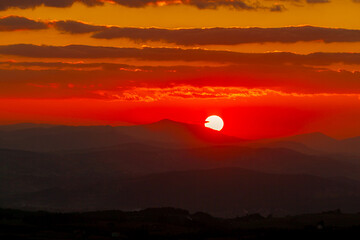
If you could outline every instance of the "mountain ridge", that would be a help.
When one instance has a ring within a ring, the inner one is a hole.
[[[161,173],[126,179],[119,180],[111,178],[89,184],[80,188],[54,187],[31,193],[19,194],[2,198],[1,202],[7,206],[13,208],[25,203],[27,207],[38,207],[43,205],[42,209],[60,209],[67,210],[95,209],[99,210],[114,209],[131,210],[151,207],[168,206],[188,209],[192,211],[204,211],[220,216],[234,216],[244,214],[244,208],[248,212],[259,212],[260,207],[265,212],[270,213],[280,209],[287,213],[300,213],[325,211],[331,209],[340,208],[346,211],[359,211],[360,189],[360,182],[346,182],[303,174],[294,175],[265,173],[238,168],[219,168],[204,170],[180,171]],[[329,197],[333,200],[328,201]]]

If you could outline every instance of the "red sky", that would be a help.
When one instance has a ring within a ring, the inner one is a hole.
[[[202,124],[207,116],[217,114],[225,121],[224,133],[244,138],[260,138],[284,136],[309,132],[322,132],[337,138],[342,138],[360,135],[360,23],[357,18],[360,7],[359,1],[346,0],[318,1],[314,0],[286,1],[260,1],[242,0],[228,1],[206,0],[169,1],[145,0],[136,1],[28,0],[11,1],[5,0],[0,3],[0,124],[25,122],[82,125],[104,124],[123,125],[147,123],[166,118],[189,123]]]

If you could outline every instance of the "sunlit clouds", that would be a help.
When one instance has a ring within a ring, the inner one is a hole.
[[[211,114],[224,115],[229,119],[241,116],[245,124],[252,127],[246,133],[228,120],[226,130],[228,134],[250,138],[275,136],[312,131],[318,131],[339,136],[348,136],[360,133],[359,121],[360,69],[360,23],[357,18],[360,7],[359,1],[321,0],[278,1],[266,0],[142,0],[136,1],[114,0],[7,0],[0,3],[0,122],[51,122],[71,124],[95,124],[146,123],[166,118],[187,122],[192,122],[184,116],[190,115],[200,122]]]

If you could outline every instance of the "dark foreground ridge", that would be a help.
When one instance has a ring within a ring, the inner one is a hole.
[[[9,240],[14,239],[220,239],[303,239],[308,236],[323,239],[345,239],[360,235],[360,214],[344,214],[339,210],[321,213],[282,217],[262,216],[258,214],[253,214],[230,219],[216,218],[206,213],[199,212],[191,214],[186,210],[171,208],[153,208],[134,212],[112,211],[84,212],[80,213],[55,213],[40,211],[36,212],[8,209],[0,209],[0,238]]]

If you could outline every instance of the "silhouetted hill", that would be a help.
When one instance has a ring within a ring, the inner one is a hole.
[[[144,126],[149,130],[155,133],[160,132],[168,136],[168,142],[172,139],[180,138],[185,142],[189,142],[189,146],[192,146],[192,144],[210,143],[223,144],[228,144],[242,142],[243,140],[235,137],[224,135],[217,131],[211,130],[213,129],[206,128],[202,125],[189,124],[177,122],[170,120],[166,119],[161,121],[145,125]]]
[[[244,209],[250,212],[275,212],[279,210],[291,212],[310,212],[329,209],[338,207],[348,211],[358,211],[357,200],[360,196],[360,186],[358,182],[344,184],[331,179],[327,179],[306,175],[285,175],[261,173],[237,168],[228,168],[224,169],[217,169],[197,171],[163,173],[136,179],[130,182],[128,188],[119,190],[119,196],[126,194],[130,204],[142,202],[143,206],[172,206],[189,209],[193,211],[203,211],[215,213],[222,215],[232,214],[236,212],[239,214],[243,213]]]
[[[45,128],[56,127],[56,125],[47,124],[43,124],[27,123],[18,123],[18,124],[0,125],[0,131],[12,131],[28,129],[35,128]]]
[[[3,170],[2,175],[13,176],[31,174],[41,175],[55,173],[59,176],[66,176],[109,175],[113,174],[122,175],[136,175],[170,171],[204,169],[227,167],[238,167],[260,171],[274,173],[299,174],[309,174],[328,177],[346,177],[360,180],[360,165],[358,164],[331,158],[324,156],[308,155],[286,149],[266,148],[253,148],[234,146],[216,146],[188,149],[170,149],[134,143],[129,143],[111,147],[107,147],[99,149],[90,149],[51,153],[39,153],[10,150],[0,150],[0,164]]]
[[[321,176],[332,177],[342,176],[360,180],[360,165],[357,163],[353,163],[330,157],[318,155],[308,155],[291,150],[282,148],[255,148],[235,146],[216,146],[187,149],[171,149],[149,146],[141,144],[126,144],[104,149],[81,150],[58,154],[69,161],[76,159],[85,159],[95,162],[99,161],[106,165],[112,165],[114,169],[131,174],[145,174],[155,172],[160,172],[181,170],[202,169],[225,167],[238,167],[266,172],[281,173],[304,173]]]
[[[56,151],[68,149],[91,148],[107,146],[133,141],[129,137],[117,132],[113,127],[107,126],[74,127],[70,126],[55,126],[57,127],[43,128],[33,128],[4,132],[0,134],[0,147],[5,148],[34,151]]]
[[[17,208],[22,207],[44,209],[75,210],[96,209],[119,209],[126,210],[165,206],[169,206],[188,209],[192,211],[203,211],[212,213],[219,216],[230,216],[241,215],[247,212],[276,213],[293,213],[316,212],[337,208],[347,211],[355,212],[360,210],[360,184],[354,181],[346,182],[306,175],[290,175],[261,173],[237,168],[219,169],[161,173],[140,177],[124,179],[109,179],[77,188],[53,188],[36,192],[12,195],[1,199],[2,206]]]
[[[341,147],[341,151],[345,153],[351,153],[355,155],[360,156],[360,137],[353,137],[355,138],[350,138],[342,140],[341,141],[340,143]]]
[[[311,155],[321,155],[325,154],[353,156],[360,156],[360,137],[341,140],[334,139],[321,133],[311,133],[275,139],[269,139],[253,141],[245,140],[230,136],[225,135],[220,132],[212,130],[201,125],[182,123],[166,119],[153,123],[140,125],[112,127],[110,126],[60,126],[40,124],[20,124],[0,126],[0,148],[4,148],[33,151],[56,151],[111,147],[117,145],[128,143],[144,144],[156,147],[169,148],[193,148],[210,146],[215,145],[232,145],[267,148],[285,148]]]
[[[33,151],[56,151],[95,148],[107,147],[127,143],[145,143],[149,145],[174,148],[175,147],[194,147],[205,146],[211,144],[226,144],[240,142],[242,141],[234,137],[227,136],[202,126],[176,122],[169,120],[163,120],[155,123],[142,125],[114,127],[108,126],[48,126],[44,127],[34,126],[26,124],[26,127],[19,127],[19,125],[6,126],[6,131],[0,132],[0,148],[4,148]]]
[[[285,141],[287,140],[281,141],[277,141],[273,139],[266,139],[264,140],[257,140],[253,141],[243,144],[245,146],[257,148],[283,148],[299,152],[304,154],[311,155],[320,155],[325,153],[318,150],[313,149],[302,143],[291,141]]]
[[[321,154],[340,154],[353,155],[360,156],[360,137],[356,137],[342,140],[338,140],[330,137],[322,133],[310,133],[306,134],[297,135],[278,139],[272,139],[259,142],[266,143],[270,145],[275,144],[282,144],[286,145],[286,143],[297,143],[303,146],[298,146],[293,148],[292,149],[306,153]],[[289,148],[292,147],[288,144]],[[307,149],[303,147],[305,145]]]
[[[342,207],[350,211],[358,211],[356,203],[359,193],[360,165],[357,157],[349,158],[336,153],[342,148],[348,154],[354,153],[359,139],[336,140],[319,133],[266,141],[245,141],[196,125],[180,123],[169,120],[163,120],[152,124],[122,127],[100,126],[81,127],[61,126],[14,127],[0,132],[0,174],[0,206],[69,210],[84,209],[135,209],[148,207],[171,206],[220,214],[241,214],[243,210],[269,212],[303,212]]]
[[[360,214],[345,214],[338,210],[324,212],[315,214],[297,215],[282,217],[265,217],[258,214],[251,214],[241,217],[226,219],[214,217],[206,213],[191,213],[186,210],[171,208],[154,208],[136,211],[127,212],[119,211],[75,212],[71,213],[35,212],[10,209],[0,209],[0,239],[135,239],[223,239],[305,239],[309,238],[326,239],[350,239],[358,235],[360,228]]]

